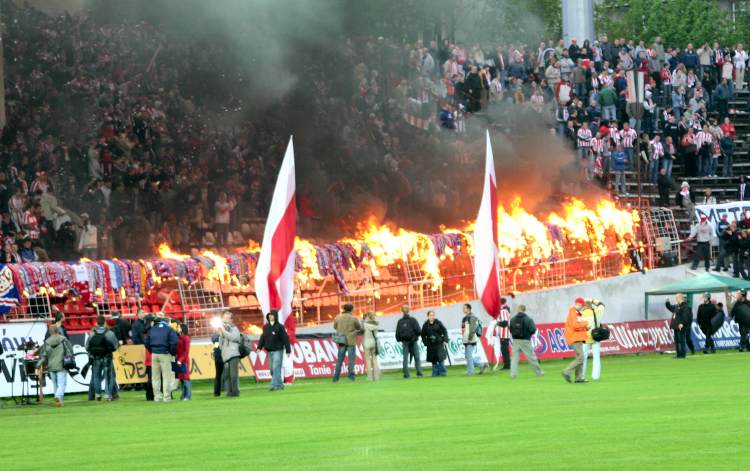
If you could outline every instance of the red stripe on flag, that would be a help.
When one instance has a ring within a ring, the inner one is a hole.
[[[293,194],[288,205],[273,234],[271,244],[271,249],[270,270],[267,278],[268,282],[269,296],[269,304],[272,309],[280,310],[282,306],[281,294],[277,291],[275,283],[280,277],[286,266],[294,247],[294,240],[296,233],[296,214],[295,195]]]
[[[490,174],[490,193],[491,209],[492,221],[493,241],[496,248],[498,245],[498,214],[497,216],[498,207],[497,209],[496,183]]]
[[[499,314],[500,302],[500,293],[497,275],[497,261],[493,262],[492,270],[489,275],[488,279],[481,294],[481,301],[489,315],[496,319]]]

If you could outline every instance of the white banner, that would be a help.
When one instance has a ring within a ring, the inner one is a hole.
[[[713,205],[696,205],[695,208],[696,215],[699,220],[701,216],[706,216],[710,224],[715,228],[717,223],[721,220],[722,216],[726,213],[728,222],[739,221],[741,214],[750,212],[750,201],[736,201],[732,202]]]
[[[403,349],[401,343],[395,340],[395,332],[378,332],[378,341],[380,346],[378,358],[378,364],[382,370],[398,370],[402,368],[403,356]],[[448,330],[449,342],[447,346],[448,354],[448,359],[451,361],[446,360],[446,367],[450,364],[455,365],[462,365],[466,364],[463,344],[460,329]],[[487,361],[482,345],[478,342],[477,347],[474,351],[475,363],[483,363]],[[423,366],[426,362],[426,347],[419,340],[417,343],[419,349],[420,359]]]
[[[26,381],[27,377],[23,361],[25,353],[19,349],[21,345],[30,340],[40,345],[44,342],[47,326],[44,322],[0,324],[0,343],[5,351],[0,357],[0,397],[18,397],[22,394],[23,388],[36,385],[35,381]],[[66,392],[79,392],[88,391],[88,378],[83,378],[79,372],[75,377],[68,376]],[[88,362],[88,357],[83,346],[74,343],[73,346],[79,370],[88,373],[91,368],[84,368]],[[52,382],[48,377],[44,390],[44,394],[53,394]],[[34,388],[30,393],[35,394],[36,390]]]

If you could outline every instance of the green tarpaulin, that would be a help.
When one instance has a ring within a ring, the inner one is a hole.
[[[691,294],[698,293],[724,293],[728,297],[729,293],[742,289],[746,289],[750,290],[750,281],[711,273],[706,273],[680,281],[672,283],[663,287],[645,292],[644,300],[645,304],[645,318],[648,319],[649,296],[658,296],[671,295],[679,293]]]

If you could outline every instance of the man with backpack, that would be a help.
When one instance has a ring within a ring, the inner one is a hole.
[[[517,378],[520,355],[522,352],[526,357],[528,362],[534,370],[536,376],[544,376],[534,350],[531,345],[531,338],[537,331],[534,321],[526,313],[526,306],[521,304],[518,308],[518,312],[510,321],[509,328],[513,341],[513,345],[511,357],[510,377],[513,379]]]
[[[402,346],[403,360],[403,378],[410,378],[409,368],[410,360],[410,356],[414,358],[417,377],[423,377],[421,366],[420,354],[417,342],[421,334],[421,329],[417,320],[409,315],[410,309],[409,305],[403,305],[402,308],[403,317],[397,322],[396,333],[396,341],[401,342]]]
[[[480,321],[472,312],[472,305],[467,303],[463,307],[463,311],[464,315],[461,326],[462,335],[462,339],[465,349],[465,354],[467,369],[467,375],[474,375],[474,352],[478,342],[482,335],[482,326]],[[479,374],[483,374],[487,367],[487,363],[482,363]]]
[[[97,326],[91,331],[85,345],[92,365],[91,386],[94,394],[89,399],[94,399],[98,401],[102,400],[102,382],[106,383],[103,396],[106,401],[111,401],[114,387],[112,383],[112,370],[113,366],[112,359],[112,353],[116,351],[119,345],[115,334],[106,327],[106,321],[104,316],[100,315],[96,318]]]
[[[269,355],[269,361],[272,377],[271,391],[280,390],[284,388],[282,380],[282,371],[283,355],[285,351],[289,355],[291,351],[290,341],[284,326],[278,322],[278,311],[272,309],[266,316],[267,323],[264,325],[262,334],[257,345],[257,351],[265,348]]]
[[[152,355],[152,384],[154,392],[154,402],[158,402],[162,401],[167,402],[171,401],[171,394],[175,387],[176,382],[172,368],[172,362],[177,352],[178,337],[177,334],[168,323],[163,312],[159,312],[153,326],[151,327],[145,340],[145,346]]]
[[[227,397],[239,397],[239,364],[241,357],[240,349],[243,342],[243,337],[240,331],[233,323],[233,315],[229,310],[222,313],[222,323],[219,329],[219,346],[223,363],[222,384]]]

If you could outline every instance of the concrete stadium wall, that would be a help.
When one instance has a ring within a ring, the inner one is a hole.
[[[538,323],[548,323],[563,322],[569,308],[576,297],[595,298],[604,302],[606,306],[604,321],[609,322],[619,322],[641,320],[645,318],[644,305],[644,292],[685,278],[687,274],[687,265],[651,270],[645,274],[636,273],[598,281],[539,291],[518,294],[515,299],[510,299],[510,305],[514,313],[518,305],[525,304],[529,315]],[[462,303],[435,308],[437,317],[445,324],[448,329],[459,328],[462,315]],[[663,305],[663,298],[655,298],[650,302],[649,319],[666,319],[669,315]],[[379,318],[380,328],[386,331],[394,331],[399,315],[388,315]],[[325,324],[317,327],[299,328],[298,333],[309,333],[332,332],[332,324]],[[490,319],[482,307],[478,300],[471,301],[474,312],[480,315],[486,326]],[[426,318],[426,310],[421,310],[413,313],[421,324]]]

